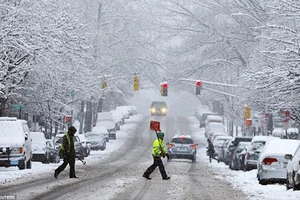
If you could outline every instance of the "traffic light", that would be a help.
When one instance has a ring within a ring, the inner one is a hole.
[[[139,78],[136,74],[134,77],[134,91],[138,91],[139,89]]]
[[[107,83],[108,82],[104,81],[102,83],[102,89],[104,89],[108,87]]]
[[[246,105],[244,107],[244,117],[245,121],[246,119],[250,119],[251,117],[251,107]]]
[[[168,86],[167,82],[163,82],[161,86],[162,87],[161,90],[161,95],[164,96],[168,96]]]
[[[199,80],[197,80],[196,83],[196,95],[200,95],[202,86],[202,82]]]

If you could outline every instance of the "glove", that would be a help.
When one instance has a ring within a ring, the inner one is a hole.
[[[169,154],[167,152],[166,156],[168,160],[170,159]]]

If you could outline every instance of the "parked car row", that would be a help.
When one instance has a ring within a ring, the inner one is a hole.
[[[218,117],[205,106],[201,106],[197,108],[195,115],[199,121],[200,127],[205,127],[205,136],[213,142],[218,162],[224,162],[232,170],[241,170],[245,171],[252,170],[257,170],[257,179],[259,184],[263,185],[273,183],[285,183],[287,190],[293,188],[293,190],[300,190],[300,140],[287,139],[271,136],[261,136],[247,137],[241,136],[233,138],[227,137],[216,131],[212,133],[209,132],[208,124],[218,123]],[[211,117],[212,121],[209,120]]]
[[[257,170],[257,179],[260,185],[264,185],[274,183],[285,183],[287,189],[300,190],[300,140],[284,139],[271,136],[254,136],[253,138],[241,136],[230,140],[230,139],[222,141],[213,141],[217,154],[217,158],[219,162],[224,162],[232,170],[239,170],[248,171],[253,169]]]

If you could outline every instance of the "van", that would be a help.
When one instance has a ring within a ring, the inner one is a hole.
[[[109,134],[109,139],[116,139],[116,135],[117,125],[115,121],[114,122],[112,113],[108,112],[100,112],[98,113],[97,114],[97,119],[96,126],[102,126],[106,127],[107,130]]]
[[[0,139],[1,137],[0,144],[0,166],[3,167],[17,166],[21,170],[26,169],[31,169],[31,162],[32,154],[31,143],[32,139],[30,137],[30,132],[27,123],[27,121],[18,119],[14,117],[0,117]]]

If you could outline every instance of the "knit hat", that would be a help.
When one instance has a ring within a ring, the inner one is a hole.
[[[162,139],[164,137],[164,133],[162,132],[158,132],[157,135],[158,138]]]

